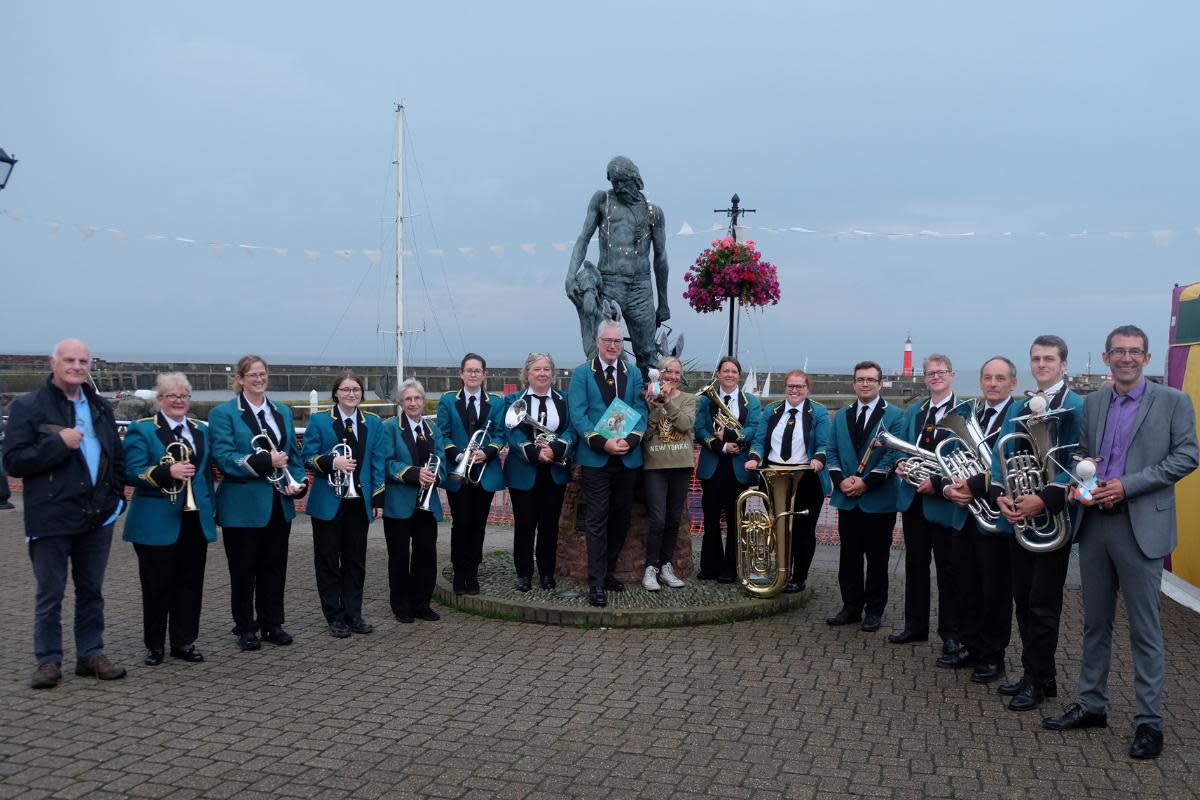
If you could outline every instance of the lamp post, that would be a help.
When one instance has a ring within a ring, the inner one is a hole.
[[[749,213],[755,213],[756,209],[747,209],[739,207],[740,199],[738,195],[734,194],[731,199],[731,206],[726,209],[716,209],[713,213],[726,213],[730,220],[730,236],[736,244],[737,238],[737,228],[740,216]],[[728,353],[729,357],[735,357],[737,349],[736,344],[737,328],[736,321],[738,300],[731,297],[729,301],[728,346]]]
[[[7,183],[13,168],[17,162],[15,158],[9,155],[0,147],[0,190],[4,189]]]

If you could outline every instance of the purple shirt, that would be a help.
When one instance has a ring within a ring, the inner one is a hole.
[[[1102,459],[1099,465],[1098,477],[1103,480],[1118,479],[1124,474],[1126,458],[1135,420],[1146,389],[1146,380],[1144,376],[1135,387],[1124,396],[1114,389],[1108,412],[1103,438],[1101,442],[1099,455]]]

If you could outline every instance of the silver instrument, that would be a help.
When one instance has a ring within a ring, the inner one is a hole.
[[[937,444],[934,453],[942,473],[946,477],[967,480],[976,475],[991,472],[991,451],[985,435],[976,418],[976,405],[974,400],[967,400],[950,410],[937,424],[938,429],[947,431],[952,435]],[[972,515],[979,530],[989,533],[996,533],[999,529],[1000,513],[991,507],[986,498],[972,499],[967,509]]]
[[[908,442],[892,434],[881,427],[867,451],[869,453],[870,449],[882,447],[893,449],[905,454],[906,458],[897,463],[897,467],[903,465],[902,479],[916,488],[926,480],[936,475],[941,475],[942,471],[935,453]]]
[[[1023,495],[1037,494],[1050,484],[1059,470],[1072,474],[1058,460],[1059,455],[1077,448],[1077,444],[1059,445],[1059,424],[1065,414],[1072,413],[1067,408],[1039,413],[1035,411],[1014,419],[1018,430],[1001,437],[996,446],[1005,493],[1012,502]],[[1035,517],[1021,520],[1013,524],[1015,539],[1023,548],[1032,552],[1049,552],[1057,550],[1070,542],[1072,533],[1069,516],[1064,509],[1055,515],[1045,511]]]
[[[534,432],[533,444],[537,447],[548,446],[561,441],[560,437],[552,430],[539,422],[528,413],[528,402],[522,398],[515,401],[507,410],[505,416],[505,427],[511,430],[523,424],[528,425]],[[557,460],[553,463],[566,466],[567,462],[567,455],[565,450],[561,460]]]
[[[290,496],[289,492],[293,494],[305,486],[293,478],[288,470],[284,467],[274,469],[265,477],[279,493]],[[264,452],[270,454],[274,454],[278,452],[272,439],[265,434],[261,433],[251,438],[251,446],[255,448],[256,453]],[[256,443],[260,440],[266,443],[266,448]]]
[[[434,482],[426,486],[419,487],[417,495],[416,504],[417,508],[427,512],[431,510],[431,503],[436,487],[436,476]],[[441,459],[435,455],[431,455],[423,467],[433,472],[435,477],[441,466]]]
[[[327,477],[327,482],[339,499],[360,499],[361,495],[356,491],[353,472],[347,473],[335,468]],[[334,445],[329,455],[334,459],[338,457],[353,459],[353,452],[351,446],[344,440],[339,444]]]
[[[481,479],[487,461],[476,464],[471,464],[473,452],[482,450],[489,434],[491,421],[487,420],[483,428],[479,429],[471,436],[459,462],[453,471],[448,474],[447,481],[457,485],[465,482],[477,485]]]

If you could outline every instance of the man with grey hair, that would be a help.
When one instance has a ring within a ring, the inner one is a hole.
[[[66,339],[56,346],[49,360],[51,373],[44,386],[14,401],[3,456],[8,472],[23,479],[26,538],[36,582],[34,649],[38,664],[29,682],[33,689],[54,688],[61,679],[62,644],[61,609],[69,569],[74,578],[75,594],[76,675],[107,680],[122,678],[127,673],[103,654],[104,608],[102,585],[110,549],[114,523],[124,508],[124,458],[112,408],[89,384],[91,360],[89,348],[79,339]]]

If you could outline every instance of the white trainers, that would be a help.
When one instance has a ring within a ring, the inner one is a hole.
[[[661,587],[656,579],[656,575],[658,571],[654,566],[647,566],[642,581],[642,587],[650,591],[658,591]]]
[[[672,588],[680,588],[685,586],[685,582],[677,577],[670,562],[663,564],[659,574],[663,583]]]

